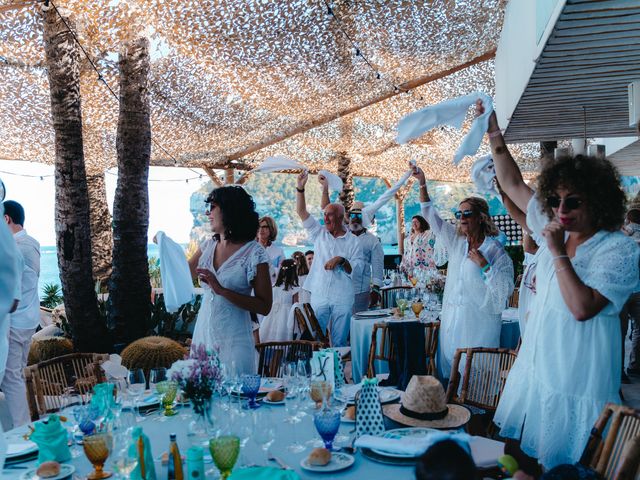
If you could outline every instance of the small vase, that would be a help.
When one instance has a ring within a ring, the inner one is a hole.
[[[213,424],[210,412],[211,402],[210,397],[195,397],[190,399],[194,415],[195,418],[191,421],[188,427],[188,435],[195,437],[198,444],[208,442],[209,439],[213,430]]]

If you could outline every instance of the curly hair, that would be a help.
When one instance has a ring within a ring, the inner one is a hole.
[[[421,232],[424,232],[430,229],[430,226],[426,219],[420,215],[414,215],[411,220],[415,219],[417,220],[420,226],[421,230]]]
[[[471,208],[474,212],[474,213],[479,215],[483,234],[486,236],[493,237],[498,235],[499,231],[489,214],[489,208],[488,204],[484,199],[477,197],[467,197],[460,201],[459,204],[466,203],[470,204]],[[459,235],[463,235],[460,229],[460,225],[458,221],[456,232]]]
[[[240,186],[225,186],[213,190],[206,199],[204,203],[217,205],[220,209],[222,214],[222,222],[225,229],[224,234],[224,238],[233,242],[246,241],[255,240],[259,224],[258,219],[258,214],[255,209],[255,204],[251,196]]]
[[[619,173],[613,164],[607,159],[578,155],[574,157],[564,156],[557,159],[545,158],[542,170],[537,181],[537,195],[540,199],[543,210],[551,220],[554,216],[552,208],[549,204],[549,198],[556,196],[557,189],[562,187],[584,196],[587,211],[594,226],[599,230],[615,231],[621,227],[625,216],[626,198],[621,186]]]

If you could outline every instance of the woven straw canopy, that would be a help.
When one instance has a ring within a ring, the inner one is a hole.
[[[153,165],[231,167],[247,169],[271,155],[283,154],[307,164],[313,171],[324,167],[335,171],[339,153],[352,159],[352,174],[397,179],[411,158],[417,158],[426,168],[429,178],[445,180],[467,180],[469,159],[458,169],[451,167],[451,159],[463,135],[449,128],[433,131],[407,146],[395,144],[395,127],[402,116],[430,104],[477,90],[494,93],[493,57],[503,20],[506,0],[422,1],[283,0],[56,0],[56,8],[76,21],[79,41],[95,63],[104,79],[117,94],[117,58],[124,40],[134,35],[147,34],[152,44],[151,97],[152,107]],[[54,144],[39,4],[17,0],[0,0],[0,158],[54,163]],[[82,72],[82,93],[86,159],[89,172],[100,172],[116,164],[115,143],[118,103],[86,60]],[[527,170],[534,166],[537,149],[521,145],[513,148]],[[405,93],[403,88],[436,78]],[[30,6],[2,10],[4,6],[24,3]],[[360,108],[385,96],[390,98]]]

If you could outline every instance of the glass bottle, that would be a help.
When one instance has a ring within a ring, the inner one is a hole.
[[[170,442],[168,460],[168,480],[184,480],[182,466],[182,461],[179,449],[177,443],[176,438],[176,434],[172,433],[170,436]]]

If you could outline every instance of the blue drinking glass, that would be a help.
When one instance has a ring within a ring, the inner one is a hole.
[[[255,401],[260,387],[261,379],[261,375],[242,375],[241,379],[242,385],[241,389],[243,394],[249,398],[248,406],[253,409],[258,408],[259,404]]]
[[[327,450],[332,450],[332,443],[339,429],[340,425],[341,416],[339,411],[324,409],[314,415],[314,424],[318,432],[322,439]]]

